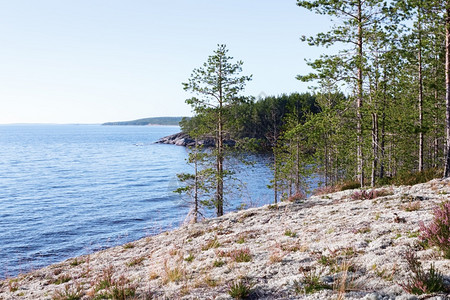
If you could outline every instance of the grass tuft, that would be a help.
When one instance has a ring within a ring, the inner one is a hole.
[[[229,288],[228,293],[233,299],[245,299],[249,297],[252,291],[252,286],[247,279],[239,279],[229,284]]]

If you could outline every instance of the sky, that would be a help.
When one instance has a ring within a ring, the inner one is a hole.
[[[253,75],[253,79],[247,85],[244,95],[259,96],[308,91],[308,85],[295,79],[297,74],[307,74],[310,70],[305,60],[319,57],[321,50],[300,41],[302,35],[312,35],[329,29],[330,23],[326,17],[317,15],[297,6],[295,0],[129,0],[74,0],[70,1],[52,0],[0,0],[0,124],[21,123],[101,123],[111,121],[121,121],[160,116],[191,116],[193,111],[184,101],[193,96],[182,89],[182,83],[187,81],[193,69],[200,67],[220,44],[226,44],[231,57],[244,62],[242,75]]]

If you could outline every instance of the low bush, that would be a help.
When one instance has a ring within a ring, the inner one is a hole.
[[[352,189],[356,189],[361,187],[360,183],[356,181],[349,181],[342,183],[342,185],[340,187],[340,191],[342,191]]]
[[[441,178],[443,173],[443,169],[434,168],[430,168],[422,171],[404,172],[399,174],[392,178],[390,183],[396,185],[413,185],[421,183],[424,183],[436,178]]]
[[[365,191],[367,190],[363,190],[361,191],[355,191],[351,196],[352,200],[369,200],[374,199],[378,196],[377,195],[375,190]]]
[[[228,251],[217,251],[216,254],[220,257],[227,257],[231,258],[232,261],[240,263],[241,262],[248,262],[252,260],[252,257],[249,248],[245,248],[243,249],[236,249]]]
[[[320,187],[319,187],[313,191],[313,195],[317,195],[318,196],[327,194],[332,193],[339,191],[338,187],[336,186],[322,186]]]
[[[56,290],[52,297],[53,300],[77,300],[81,299],[84,295],[84,294],[80,285],[79,284],[75,284],[72,286],[66,285],[63,290]]]
[[[445,291],[445,288],[442,274],[434,268],[433,263],[430,267],[428,271],[425,271],[413,250],[408,250],[405,255],[409,271],[412,273],[406,282],[400,283],[399,284],[407,293],[419,295],[424,294],[428,294],[438,292]]]
[[[294,238],[297,236],[296,232],[294,232],[289,229],[287,229],[284,234],[286,236]]]
[[[234,261],[239,263],[240,262],[248,262],[252,260],[252,256],[251,256],[249,248],[246,248],[242,249],[233,250],[229,253],[229,257]]]
[[[221,267],[226,264],[223,260],[215,260],[213,264],[214,267]]]
[[[299,270],[303,273],[303,277],[300,282],[294,280],[294,287],[297,294],[301,293],[310,294],[326,289],[332,289],[332,286],[321,281],[320,279],[322,272],[317,272],[317,269],[314,268],[306,270]]]
[[[421,203],[418,201],[414,201],[416,202],[409,202],[401,207],[401,208],[407,212],[411,212],[415,211],[420,210],[421,206]]]
[[[295,193],[297,194],[292,195],[287,198],[287,201],[292,202],[294,202],[300,200],[305,199],[307,198],[305,193],[301,191],[299,192]]]
[[[420,239],[423,241],[427,241],[428,245],[433,246],[437,246],[443,253],[445,258],[450,259],[450,200],[441,204],[433,210],[433,214],[434,214],[432,222],[427,226],[421,221],[419,224],[420,228]]]

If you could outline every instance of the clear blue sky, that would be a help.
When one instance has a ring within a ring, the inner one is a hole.
[[[296,80],[295,75],[309,71],[303,59],[317,57],[322,50],[308,46],[299,40],[300,36],[313,34],[329,29],[329,23],[326,17],[315,15],[297,6],[295,0],[129,0],[63,0],[0,0],[0,123],[99,123],[109,121],[129,120],[155,116],[180,116],[191,115],[191,108],[183,102],[191,96],[183,90],[181,83],[186,82],[193,69],[202,65],[220,42],[228,45],[231,56],[244,61],[244,74],[253,74],[253,79],[247,86],[245,94],[257,96],[263,93],[267,95],[307,91],[307,85]]]

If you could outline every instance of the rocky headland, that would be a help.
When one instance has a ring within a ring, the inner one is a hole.
[[[389,186],[365,193],[368,197],[358,197],[364,193],[358,190],[350,190],[311,197],[307,199],[256,208],[230,213],[220,218],[208,219],[196,224],[186,224],[175,230],[144,238],[134,242],[75,258],[12,278],[0,281],[0,299],[232,299],[230,292],[240,289],[248,291],[249,299],[364,299],[368,300],[393,299],[450,299],[445,292],[416,296],[405,292],[401,284],[406,283],[412,274],[405,259],[405,253],[414,252],[426,271],[433,264],[434,268],[444,275],[444,283],[450,286],[450,259],[444,259],[437,249],[423,247],[419,239],[419,222],[429,223],[433,217],[433,208],[444,201],[450,200],[450,180],[437,179],[427,183],[410,186]]]
[[[182,132],[164,137],[155,142],[161,144],[168,144],[175,145],[179,146],[192,147],[196,145],[196,141],[187,134]],[[215,140],[212,138],[208,138],[206,139],[201,139],[197,140],[197,145],[205,147],[214,147],[215,145]],[[231,140],[224,140],[224,144],[227,146],[233,146],[235,145],[235,141]]]

